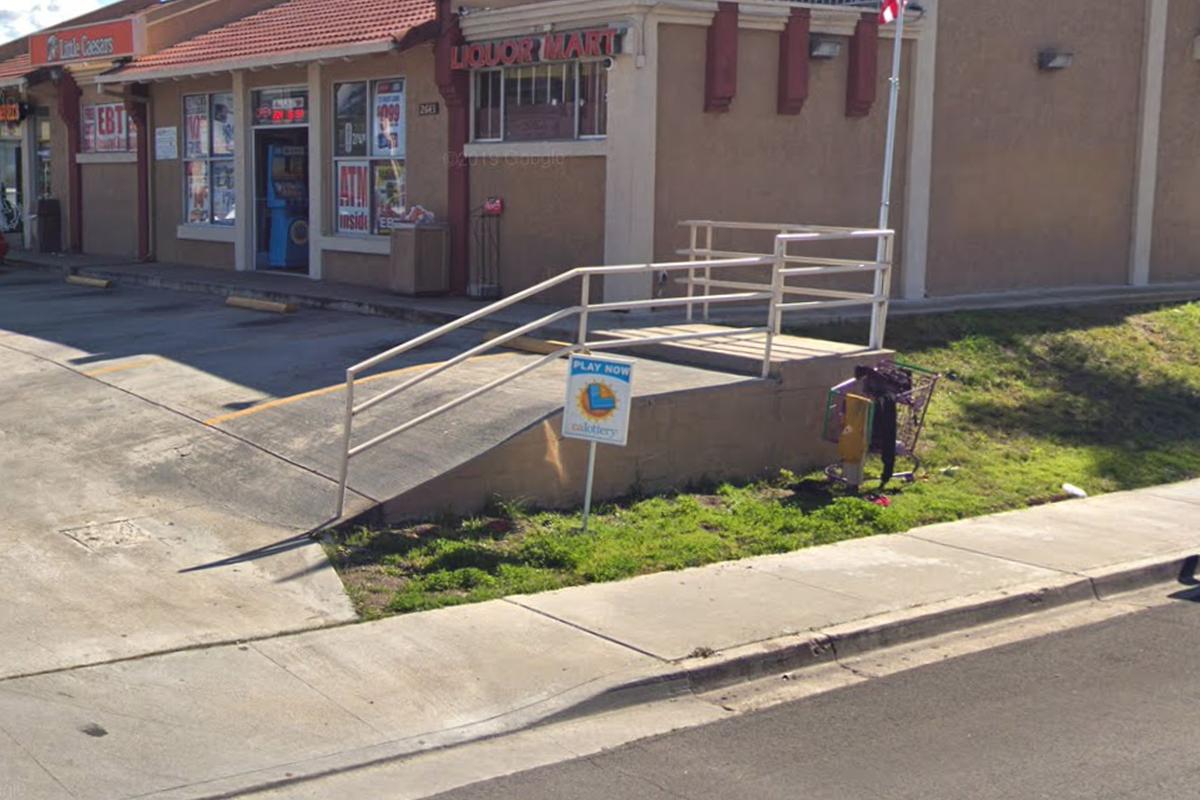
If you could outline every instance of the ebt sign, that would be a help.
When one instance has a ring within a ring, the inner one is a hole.
[[[32,65],[38,66],[112,59],[136,55],[140,52],[141,28],[132,17],[120,20],[93,25],[62,29],[34,35],[30,39],[30,53]]]

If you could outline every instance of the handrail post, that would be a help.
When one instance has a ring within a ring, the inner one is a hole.
[[[706,225],[706,261],[712,261],[712,252],[714,244],[714,226],[710,223]],[[704,269],[705,284],[704,289],[704,296],[711,294],[711,267],[707,266]],[[710,318],[710,304],[706,301],[703,305],[703,317],[706,323]]]
[[[354,412],[354,393],[355,373],[351,370],[346,371],[346,397],[342,451],[342,456],[339,469],[339,481],[337,507],[334,519],[339,520],[343,517],[348,485],[348,476]]]
[[[690,233],[689,261],[694,263],[697,259],[696,252],[698,240],[698,228],[695,222],[689,223]],[[695,269],[690,267],[688,271],[687,290],[687,296],[690,300],[694,297],[695,289]],[[694,313],[694,304],[690,301],[686,307],[686,319],[689,323],[693,321]]]
[[[876,271],[875,290],[875,301],[872,314],[870,348],[876,350],[883,349],[885,340],[887,317],[890,298],[892,270],[892,260],[894,256],[894,234],[882,234],[880,251],[883,255],[880,268]]]
[[[781,235],[777,235],[775,242],[775,258],[772,269],[772,292],[769,304],[768,319],[762,371],[762,379],[770,378],[772,356],[775,337],[781,333],[782,314],[779,308],[783,298],[783,272],[787,245]]]
[[[583,277],[581,292],[579,326],[578,335],[578,344],[582,347],[586,347],[588,334],[590,298],[590,289],[591,275],[585,274]]]

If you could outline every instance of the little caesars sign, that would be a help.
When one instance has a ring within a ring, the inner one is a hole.
[[[30,55],[33,66],[47,66],[74,62],[95,61],[110,61],[121,57],[138,55],[139,30],[133,19],[128,18],[111,22],[57,30],[32,36],[30,40]]]
[[[478,43],[466,44],[455,48],[452,54],[452,68],[456,70],[476,70],[496,67],[612,57],[620,53],[624,30],[615,28],[598,29],[549,34]]]

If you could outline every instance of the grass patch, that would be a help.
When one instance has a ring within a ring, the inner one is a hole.
[[[632,500],[600,508],[588,536],[580,535],[578,514],[531,513],[515,504],[499,505],[481,517],[377,531],[362,529],[339,536],[326,546],[360,613],[367,618],[498,598],[796,549],[1059,500],[1064,481],[1096,494],[1200,477],[1200,303],[1157,307],[1101,307],[1071,311],[981,312],[894,319],[888,342],[905,359],[947,375],[931,409],[922,451],[927,469],[919,482],[889,486],[890,508],[844,493],[818,476],[784,475],[747,485],[723,485],[666,497]],[[806,335],[851,342],[866,339],[861,325],[842,325],[796,330]]]

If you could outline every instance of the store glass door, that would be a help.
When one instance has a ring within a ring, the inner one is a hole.
[[[307,274],[309,269],[309,186],[308,163],[309,132],[307,125],[307,91],[301,88],[289,89],[262,89],[254,92],[254,108],[255,238],[256,250],[255,265],[258,270]]]

